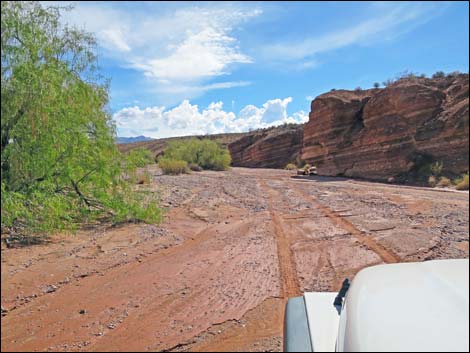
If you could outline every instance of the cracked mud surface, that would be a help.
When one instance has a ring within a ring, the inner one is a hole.
[[[227,172],[203,172],[180,176],[163,176],[152,166],[152,183],[141,187],[160,192],[163,206],[168,209],[165,221],[159,225],[128,224],[117,227],[81,231],[74,235],[56,235],[48,243],[21,248],[7,248],[2,244],[1,289],[2,319],[1,350],[6,351],[34,350],[42,351],[282,351],[282,324],[286,299],[306,291],[337,291],[345,277],[352,278],[363,267],[384,263],[451,258],[469,258],[469,192],[455,192],[396,186],[335,178],[293,178],[290,172],[278,170],[234,168]]]

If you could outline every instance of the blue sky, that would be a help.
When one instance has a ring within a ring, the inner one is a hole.
[[[429,75],[439,70],[468,72],[469,50],[469,11],[467,2],[210,2],[74,2],[75,8],[64,16],[64,21],[94,32],[98,40],[99,62],[103,74],[111,79],[111,107],[119,136],[143,136],[162,137],[225,132],[237,132],[290,122],[307,122],[311,99],[333,88],[353,89],[358,86],[368,88],[406,70]]]

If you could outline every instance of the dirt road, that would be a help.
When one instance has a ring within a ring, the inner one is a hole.
[[[160,226],[135,224],[81,231],[77,234],[53,236],[47,243],[25,247],[2,248],[1,283],[2,315],[1,351],[35,350],[40,351],[115,351],[280,351],[282,347],[282,323],[286,299],[306,291],[336,291],[345,277],[352,278],[361,268],[377,264],[447,258],[469,258],[469,192],[447,192],[333,178],[316,177],[308,179],[293,178],[290,171],[234,168],[227,172],[204,172],[181,176],[162,176],[152,167],[152,184],[139,186],[161,194],[162,203],[168,210],[165,220]]]

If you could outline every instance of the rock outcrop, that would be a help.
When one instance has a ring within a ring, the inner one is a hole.
[[[324,175],[340,175],[381,180],[414,174],[426,165],[436,161],[443,162],[445,172],[458,174],[469,170],[469,87],[468,74],[459,74],[436,79],[418,78],[402,79],[382,89],[358,90],[354,91],[338,90],[319,95],[312,103],[309,120],[304,129],[303,144],[301,158],[309,163],[316,165],[318,173]]]
[[[287,164],[291,162],[295,162],[299,155],[302,147],[303,125],[293,125],[284,126],[252,132],[228,145],[232,158],[232,166],[271,168],[283,168]]]

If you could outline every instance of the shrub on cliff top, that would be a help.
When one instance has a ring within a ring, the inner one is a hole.
[[[227,148],[224,148],[216,142],[209,139],[199,139],[193,138],[193,139],[182,141],[174,141],[170,142],[164,153],[165,158],[176,160],[185,161],[190,164],[196,164],[204,169],[213,170],[227,170],[231,163],[231,157]]]
[[[446,75],[445,74],[443,71],[438,71],[436,72],[432,75],[433,80],[434,79],[438,79],[445,78]]]
[[[384,87],[387,87],[394,83],[394,80],[390,79],[385,80],[383,83],[382,83]]]

